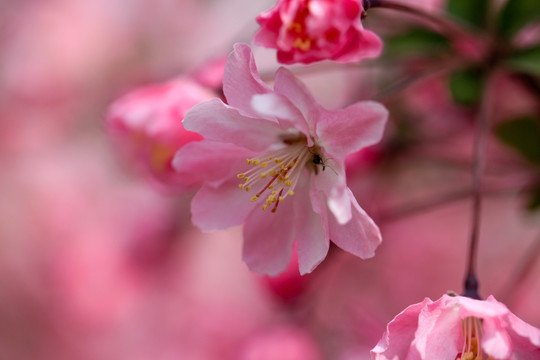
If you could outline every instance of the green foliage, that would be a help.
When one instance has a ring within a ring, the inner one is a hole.
[[[529,201],[527,205],[527,209],[531,211],[535,211],[540,210],[540,186],[537,186],[530,192],[530,196]]]
[[[537,45],[526,49],[520,50],[514,53],[506,59],[505,64],[509,68],[533,75],[540,75],[540,45]]]
[[[385,56],[398,56],[416,54],[432,54],[451,49],[447,39],[443,36],[430,30],[418,28],[416,29],[412,29],[406,32],[396,35],[385,40]]]
[[[484,74],[482,70],[478,68],[467,68],[469,69],[458,70],[451,74],[450,79],[450,89],[453,100],[459,104],[469,106],[477,105],[480,101],[482,97],[484,86]]]
[[[505,38],[509,38],[524,26],[533,21],[540,21],[540,1],[536,0],[508,0],[504,7],[499,15],[497,26],[498,28],[498,33]],[[470,0],[471,2],[475,2],[477,0]]]
[[[449,13],[455,16],[455,17],[475,26],[481,28],[486,27],[489,10],[489,0],[449,0],[447,4],[447,9]]]
[[[497,137],[504,143],[517,151],[526,159],[533,164],[540,165],[540,125],[539,120],[531,116],[525,116],[506,121],[498,125],[495,130]]]

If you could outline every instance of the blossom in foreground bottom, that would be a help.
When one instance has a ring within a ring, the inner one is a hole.
[[[287,64],[299,62],[308,63],[323,60],[331,60],[344,63],[358,61],[365,58],[373,58],[380,55],[382,47],[382,42],[376,34],[368,30],[363,29],[360,18],[363,11],[361,0],[280,0],[273,8],[262,13],[256,18],[261,27],[254,37],[255,44],[277,49],[278,62]]]
[[[204,137],[204,141],[188,144],[177,153],[172,163],[178,172],[199,175],[205,183],[191,202],[192,222],[204,231],[223,229],[245,223],[243,234],[244,239],[243,258],[251,270],[259,273],[273,275],[283,271],[291,260],[294,242],[297,243],[299,267],[302,274],[310,272],[323,260],[328,251],[330,239],[340,247],[362,258],[372,257],[381,240],[379,229],[358,204],[345,182],[344,160],[346,155],[378,142],[382,135],[388,112],[381,104],[371,101],[358,102],[344,109],[332,111],[327,110],[317,103],[302,83],[283,67],[277,71],[273,90],[260,80],[251,50],[247,44],[237,44],[227,60],[223,83],[227,104],[216,98],[193,107],[186,115],[182,124],[188,130],[198,132]]]
[[[466,360],[511,359],[527,360],[540,359],[540,330],[526,323],[511,313],[507,307],[490,296],[487,300],[478,300],[460,296],[443,295],[440,299],[434,302],[427,297],[422,303],[411,305],[398,315],[388,324],[386,332],[371,353],[374,360],[408,360],[419,359]]]

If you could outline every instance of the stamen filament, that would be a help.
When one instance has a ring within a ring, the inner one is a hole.
[[[253,166],[245,172],[237,174],[237,178],[243,182],[238,185],[240,189],[249,192],[251,188],[255,186],[259,188],[256,194],[249,199],[254,202],[260,199],[264,192],[271,191],[262,205],[262,209],[266,211],[270,205],[274,203],[271,211],[276,213],[279,203],[284,201],[286,197],[294,195],[294,189],[306,167],[311,155],[308,147],[305,141],[299,141],[283,148],[246,160],[247,165]],[[265,179],[263,184],[259,187],[261,179]]]

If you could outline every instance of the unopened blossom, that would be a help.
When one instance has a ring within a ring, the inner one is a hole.
[[[411,305],[398,315],[388,324],[386,332],[371,353],[374,360],[446,359],[451,360],[527,360],[540,359],[540,329],[533,327],[517,317],[504,305],[491,296],[486,300],[478,300],[460,296],[443,295],[440,299],[434,302],[427,297],[422,303]]]
[[[300,62],[307,63],[323,60],[331,60],[344,63],[349,62],[355,62],[365,58],[373,58],[380,55],[382,47],[382,42],[376,34],[363,28],[360,20],[363,10],[361,0],[281,0],[272,8],[262,13],[256,18],[261,27],[255,35],[254,42],[259,45],[277,49],[277,57],[279,62],[287,64]]]
[[[186,175],[180,177],[172,168],[171,162],[177,150],[191,141],[197,141],[201,139],[199,134],[185,130],[181,123],[188,110],[196,104],[209,99],[216,95],[211,91],[188,78],[179,78],[168,82],[149,85],[136,89],[117,100],[110,106],[107,116],[107,126],[110,133],[118,140],[120,145],[138,162],[142,164],[150,173],[162,183],[179,187],[187,186],[194,183],[194,179]]]
[[[204,137],[203,141],[188,144],[177,153],[173,163],[178,172],[200,177],[204,184],[191,202],[192,222],[204,231],[217,230],[243,224],[243,258],[251,270],[265,274],[276,274],[284,270],[289,264],[296,241],[300,273],[310,273],[327,255],[330,240],[342,248],[362,258],[370,258],[381,241],[379,229],[357,202],[346,184],[344,161],[346,155],[380,141],[387,117],[387,111],[381,104],[371,101],[358,102],[344,109],[331,111],[319,105],[301,82],[288,70],[281,68],[276,72],[274,90],[262,82],[257,72],[251,49],[246,44],[237,44],[228,59],[223,82],[227,105],[219,99],[213,99],[196,106],[189,111],[183,122],[185,129],[198,132]]]

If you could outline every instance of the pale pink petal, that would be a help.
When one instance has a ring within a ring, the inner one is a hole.
[[[371,101],[361,101],[341,110],[329,111],[325,111],[323,115],[319,117],[316,126],[316,132],[320,140],[321,144],[329,154],[338,157],[345,157],[346,155],[379,142],[382,137],[388,116],[388,111],[379,103]]]
[[[255,204],[249,200],[252,195],[238,188],[238,179],[235,177],[217,186],[212,186],[208,184],[204,184],[192,200],[191,205],[192,221],[194,225],[205,231],[221,230],[242,224],[253,209]]]
[[[374,222],[358,204],[351,191],[347,188],[347,193],[352,207],[351,212],[352,216],[349,222],[340,225],[333,215],[328,217],[328,224],[331,241],[344,250],[364,259],[374,256],[376,248],[381,244],[382,240],[380,230]]]
[[[350,221],[352,216],[351,203],[347,190],[346,181],[346,177],[343,165],[333,159],[328,159],[326,162],[326,169],[317,174],[313,174],[311,178],[314,189],[313,191],[321,191],[326,197],[328,207],[337,220],[339,224],[344,224]]]
[[[418,318],[421,311],[426,305],[433,302],[428,298],[425,298],[423,302],[409,306],[394,318],[387,326],[386,332],[378,343],[371,351],[371,358],[374,360],[387,360],[402,359],[413,360],[413,357],[408,357],[409,350],[414,338],[418,325]]]
[[[513,340],[514,344],[516,348],[520,348],[528,350],[537,349],[540,351],[540,329],[536,328],[525,322],[513,314],[509,312],[505,318],[508,323],[509,327],[507,329]],[[496,301],[491,295],[487,300]]]
[[[299,268],[302,275],[312,272],[315,268],[327,255],[329,248],[329,239],[326,234],[320,215],[313,211],[308,190],[308,185],[306,184],[300,188],[302,189],[294,194],[294,220],[297,230],[295,238],[298,245],[297,249]],[[286,199],[287,202],[293,199]]]
[[[483,319],[483,336],[481,341],[482,349],[489,355],[498,359],[505,359],[509,358],[513,351],[511,340],[505,328],[501,323],[501,318],[496,318],[487,317]]]
[[[430,359],[436,354],[439,359],[455,359],[455,357],[461,350],[463,340],[461,320],[457,311],[450,310],[441,306],[441,298],[435,302],[426,306],[421,312],[418,319],[418,328],[412,345],[418,352],[420,359]]]
[[[229,55],[225,69],[223,79],[223,91],[229,105],[237,108],[249,115],[252,115],[251,108],[251,99],[254,94],[262,94],[271,92],[271,90],[259,77],[253,55],[251,49],[247,44],[238,43],[234,45],[234,51]]]
[[[247,148],[254,151],[262,151],[267,149],[271,145],[281,141],[279,137],[282,131],[276,122],[258,118],[253,118],[244,116],[236,109],[225,104],[220,99],[213,99],[197,105],[190,110],[186,115],[182,123],[185,129],[199,133],[206,139],[216,141],[235,144],[239,146]]]
[[[460,306],[459,311],[461,319],[464,319],[468,317],[486,318],[489,317],[502,317],[508,314],[509,312],[508,308],[503,304],[497,301],[487,301],[479,300],[461,296],[453,298],[446,295],[446,297],[451,299],[451,301],[458,302]]]
[[[330,233],[328,223],[329,212],[326,210],[328,209],[327,204],[327,199],[325,193],[321,190],[317,188],[315,181],[312,180],[310,184],[309,194],[312,208],[314,212],[318,214],[321,217],[322,223],[325,233],[326,238],[330,239]]]
[[[304,119],[308,122],[310,128],[313,130],[313,121],[321,115],[322,107],[317,102],[303,83],[299,80],[288,70],[284,68],[279,68],[275,75],[275,80],[274,89],[276,93],[283,95],[289,99],[300,111],[303,115]]]
[[[255,153],[251,151],[237,146],[233,144],[204,140],[197,142],[193,142],[186,145],[176,153],[172,161],[173,168],[181,175],[188,174],[196,178],[206,181],[212,181],[221,180],[233,176],[243,171],[246,165],[246,159],[253,157]],[[207,155],[212,153],[212,157]]]
[[[254,112],[268,119],[274,119],[279,122],[282,129],[286,129],[295,128],[304,134],[308,140],[308,146],[312,146],[313,142],[310,136],[309,128],[307,123],[298,109],[285,97],[276,93],[267,93],[253,96],[251,104]]]
[[[295,227],[295,222],[291,220],[294,213],[293,208],[293,201],[286,200],[279,204],[277,212],[273,213],[269,210],[263,211],[260,206],[256,206],[246,220],[243,232],[244,241],[243,246],[243,259],[251,271],[261,274],[271,275],[276,275],[285,270],[291,260],[293,250]]]

